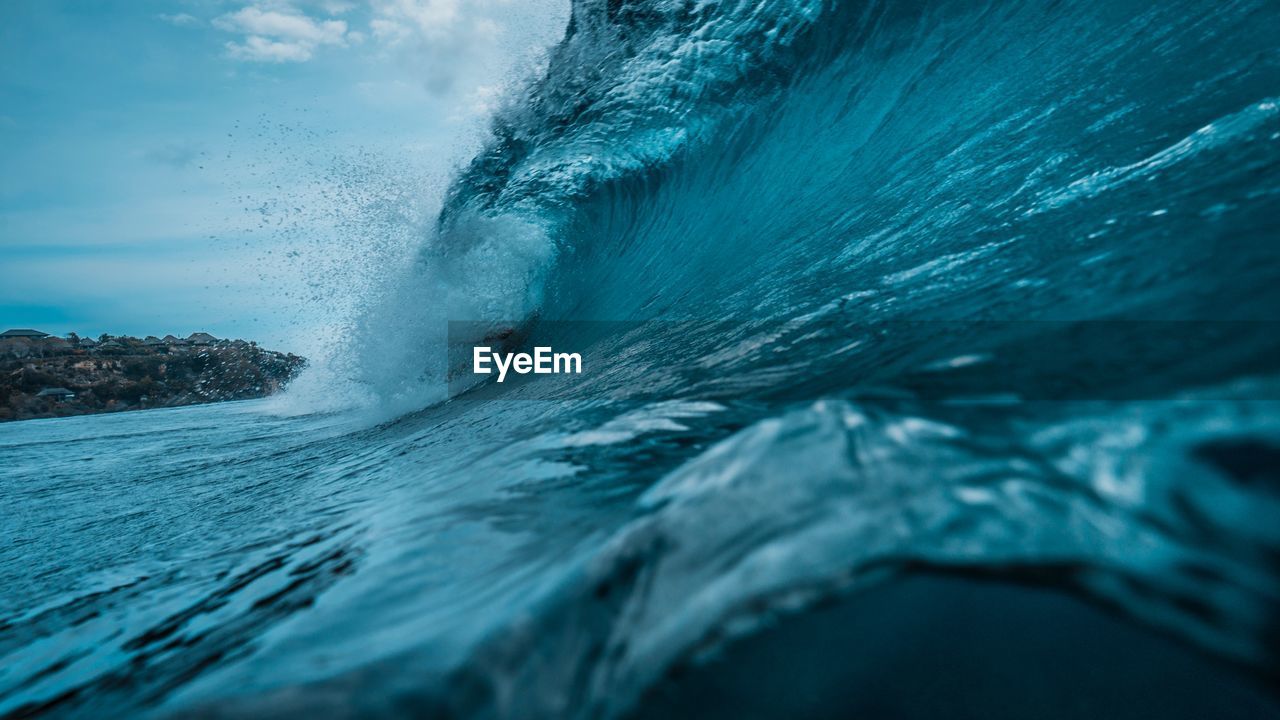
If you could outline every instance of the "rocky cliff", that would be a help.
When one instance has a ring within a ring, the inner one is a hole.
[[[68,339],[53,337],[0,340],[0,421],[19,420],[173,406],[262,397],[278,391],[304,366],[305,360],[299,356],[266,350],[251,342],[218,340],[193,342],[186,340],[164,341],[105,336],[96,341],[72,337]]]

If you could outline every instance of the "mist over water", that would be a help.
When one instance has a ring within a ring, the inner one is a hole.
[[[270,401],[10,425],[0,434],[0,503],[23,509],[0,556],[0,714],[68,716],[715,717],[742,711],[837,716],[961,717],[1277,717],[1280,586],[1280,333],[1274,332],[1280,300],[1280,58],[1274,51],[1280,6],[1260,0],[1221,3],[827,2],[704,3],[578,0],[544,71],[511,89],[472,161],[452,175],[436,208],[389,230],[404,234],[367,282],[331,350],[284,396]],[[538,376],[450,395],[450,322],[585,354],[584,376]],[[1147,668],[1178,681],[1161,699]]]

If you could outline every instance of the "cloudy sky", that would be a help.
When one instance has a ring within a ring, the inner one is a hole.
[[[4,0],[0,8],[0,328],[31,327],[55,333],[184,334],[199,330],[299,349],[319,318],[330,318],[352,299],[342,288],[376,282],[381,262],[415,242],[451,169],[473,152],[487,114],[511,84],[535,71],[540,53],[563,33],[569,0]]]

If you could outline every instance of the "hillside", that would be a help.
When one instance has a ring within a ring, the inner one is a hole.
[[[262,349],[256,343],[239,340],[220,340],[199,332],[186,340],[167,335],[166,339],[107,336],[94,340],[75,337],[59,338],[32,331],[10,331],[0,335],[0,422],[194,404],[263,397],[280,390],[305,364],[304,357]]]

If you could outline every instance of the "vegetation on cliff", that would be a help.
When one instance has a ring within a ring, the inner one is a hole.
[[[256,398],[271,394],[282,388],[305,364],[303,357],[261,349],[256,343],[239,340],[219,340],[201,332],[184,339],[173,337],[143,339],[104,335],[95,340],[73,336],[64,339],[30,331],[11,331],[0,335],[0,421],[53,417]]]

